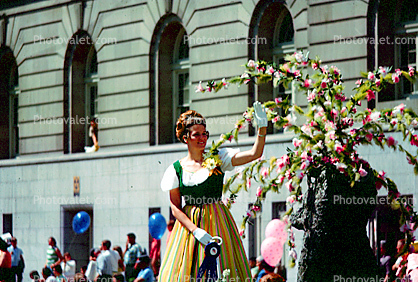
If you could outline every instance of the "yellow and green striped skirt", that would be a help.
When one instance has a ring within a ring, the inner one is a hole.
[[[212,236],[217,236],[221,237],[223,241],[219,258],[221,273],[226,269],[230,269],[230,281],[251,281],[251,272],[242,242],[234,220],[228,208],[221,202],[202,205],[201,207],[186,205],[183,209],[186,214],[196,226],[205,230]],[[161,269],[159,275],[159,282],[179,282],[196,281],[198,270],[204,259],[204,246],[194,238],[193,234],[186,229],[179,221],[176,221],[169,239],[167,246],[161,265]]]

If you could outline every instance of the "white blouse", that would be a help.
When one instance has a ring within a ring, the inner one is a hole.
[[[183,178],[183,184],[187,186],[193,186],[201,183],[205,181],[209,176],[209,170],[205,168],[201,168],[201,169],[195,172],[190,172],[183,169],[182,180]],[[173,164],[171,164],[166,170],[162,179],[161,184],[161,189],[164,191],[168,191],[179,187],[179,181]],[[222,162],[221,168],[222,172],[230,171],[234,169],[234,167],[231,162],[232,157],[234,157],[239,151],[239,149],[229,148],[223,148],[219,150],[219,156]]]

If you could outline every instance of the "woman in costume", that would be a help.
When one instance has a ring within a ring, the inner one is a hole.
[[[254,102],[254,121],[258,127],[258,132],[256,140],[251,150],[239,152],[239,150],[226,148],[220,149],[218,154],[222,164],[211,171],[202,165],[204,161],[203,155],[209,135],[204,118],[201,114],[191,110],[181,114],[176,124],[176,137],[188,146],[188,155],[168,167],[160,184],[163,191],[169,191],[172,213],[177,220],[172,231],[161,266],[159,281],[164,282],[174,282],[195,281],[199,268],[204,258],[204,247],[209,243],[213,236],[218,236],[223,239],[219,259],[221,273],[226,269],[230,269],[230,276],[233,281],[247,281],[247,277],[251,279],[251,273],[247,258],[234,220],[229,210],[221,201],[223,184],[224,172],[238,166],[246,164],[262,156],[265,142],[267,118],[264,108],[259,102]],[[186,204],[182,208],[182,197]]]

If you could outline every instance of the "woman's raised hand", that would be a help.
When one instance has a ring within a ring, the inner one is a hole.
[[[268,122],[266,113],[265,108],[259,101],[255,101],[253,105],[254,109],[253,122],[255,126],[258,126],[258,128],[267,127],[267,124]]]

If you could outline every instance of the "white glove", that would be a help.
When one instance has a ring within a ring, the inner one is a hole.
[[[197,228],[197,229],[193,231],[193,235],[198,241],[204,245],[206,245],[212,240],[212,236],[210,235],[204,230],[200,228]]]
[[[260,102],[256,101],[253,105],[254,109],[253,122],[255,126],[258,126],[258,128],[267,127],[267,124],[268,122],[266,113],[265,108]]]

